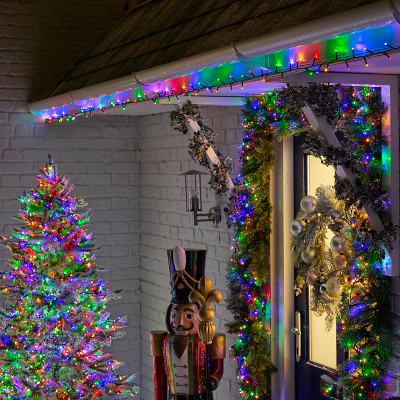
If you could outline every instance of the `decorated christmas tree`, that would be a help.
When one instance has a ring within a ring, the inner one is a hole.
[[[24,223],[22,227],[14,228],[13,238],[0,237],[0,242],[11,250],[12,258],[6,261],[12,269],[0,273],[9,285],[0,286],[0,291],[7,297],[6,308],[0,310],[1,337],[0,348],[0,399],[8,400],[37,399],[90,399],[103,398],[109,395],[133,395],[139,391],[137,385],[132,382],[135,376],[118,376],[114,370],[121,364],[109,354],[103,352],[103,347],[111,345],[111,340],[125,335],[114,331],[126,325],[124,318],[112,319],[106,311],[106,304],[109,300],[119,298],[118,291],[112,292],[107,289],[107,283],[97,278],[96,272],[100,270],[92,253],[95,249],[92,236],[85,227],[89,221],[91,210],[80,214],[75,212],[76,208],[86,206],[84,199],[68,196],[73,187],[64,176],[58,176],[56,166],[49,155],[49,161],[37,176],[38,184],[18,199],[24,204],[18,216],[13,217]]]

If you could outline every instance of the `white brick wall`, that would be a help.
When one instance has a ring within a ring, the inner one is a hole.
[[[207,249],[206,273],[212,280],[214,287],[220,290],[226,300],[227,290],[225,277],[227,262],[231,254],[230,245],[234,229],[227,230],[225,216],[219,229],[209,227],[209,223],[201,223],[196,228],[192,224],[192,214],[185,212],[184,177],[178,175],[190,169],[205,169],[192,161],[188,153],[188,137],[170,127],[169,113],[141,118],[140,136],[141,140],[141,198],[140,202],[141,214],[141,294],[142,310],[141,329],[142,377],[141,400],[153,400],[153,370],[149,347],[149,331],[164,328],[165,311],[171,298],[170,293],[168,264],[166,250],[178,245],[188,248]],[[237,148],[242,132],[239,119],[240,107],[202,107],[201,112],[206,123],[213,127],[218,136],[218,148],[232,159],[235,170],[233,176],[237,174]],[[225,374],[215,395],[216,400],[230,400],[237,399],[239,395],[236,385],[236,372],[235,363],[225,358]],[[209,208],[219,203],[222,210],[228,199],[227,195],[216,197],[214,192],[210,192],[208,185],[208,177],[204,176],[203,209],[206,213]],[[218,331],[225,332],[224,324],[230,320],[231,316],[227,311],[224,302],[216,306],[215,324]],[[227,343],[228,349],[234,342],[234,337],[229,336]]]
[[[108,308],[114,316],[128,314],[130,324],[123,339],[114,343],[110,350],[118,360],[127,364],[119,370],[123,373],[140,372],[140,289],[139,278],[140,258],[139,254],[140,234],[139,202],[140,192],[140,152],[138,146],[137,117],[106,117],[80,118],[71,123],[44,125],[41,120],[27,113],[26,102],[43,98],[70,68],[93,41],[106,31],[123,11],[125,0],[89,1],[67,0],[58,3],[50,0],[1,1],[0,12],[0,235],[11,236],[12,228],[19,223],[11,219],[11,215],[17,214],[20,204],[16,198],[36,183],[37,168],[45,165],[48,153],[52,154],[61,174],[66,175],[75,186],[72,195],[86,197],[93,212],[89,229],[96,238],[96,244],[102,247],[96,252],[99,265],[109,268],[110,272],[102,274],[104,278],[111,280],[111,289],[124,288],[125,292],[121,300],[110,302]],[[10,257],[8,249],[0,247],[0,269],[8,267],[3,260]]]
[[[140,234],[139,202],[140,194],[140,152],[137,147],[137,117],[110,117],[104,118],[100,116],[89,119],[81,118],[70,124],[51,125],[36,124],[33,117],[25,118],[26,134],[6,134],[0,124],[0,132],[3,140],[3,145],[0,150],[0,233],[10,237],[13,227],[19,223],[9,217],[17,213],[20,205],[17,199],[24,189],[28,189],[37,183],[35,177],[38,167],[43,167],[47,160],[47,154],[51,153],[58,167],[59,173],[65,175],[75,187],[71,194],[77,197],[84,196],[93,210],[89,230],[97,238],[95,243],[102,248],[96,252],[98,264],[109,269],[109,273],[101,273],[101,277],[111,281],[110,289],[125,289],[122,299],[110,302],[107,309],[115,316],[128,314],[129,318],[129,326],[124,330],[128,333],[123,340],[115,341],[110,350],[118,360],[126,363],[121,372],[140,372],[140,289],[139,278],[140,258],[139,254]],[[107,137],[107,129],[121,125],[130,129],[120,131],[120,136],[117,141],[115,136]],[[7,268],[4,259],[9,257],[8,249],[1,247],[0,268]],[[97,141],[108,141],[108,148],[95,150]],[[88,150],[79,147],[82,140],[88,141]],[[105,125],[107,119],[109,126]]]

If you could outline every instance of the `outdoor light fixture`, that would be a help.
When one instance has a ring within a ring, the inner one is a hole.
[[[200,214],[199,211],[202,211],[201,183],[201,175],[207,174],[201,171],[191,170],[179,175],[185,175],[185,183],[186,205],[186,210],[193,213],[193,225],[197,226],[199,222],[210,221],[212,227],[217,227],[221,224],[221,215],[220,208],[218,205],[210,209],[208,214]],[[200,220],[199,217],[207,217]]]

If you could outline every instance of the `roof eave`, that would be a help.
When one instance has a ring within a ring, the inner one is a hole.
[[[33,115],[40,115],[46,110],[72,104],[78,104],[86,99],[95,98],[136,88],[145,88],[147,84],[164,81],[176,77],[188,75],[207,69],[236,62],[246,63],[252,58],[320,41],[326,40],[353,32],[377,28],[395,23],[399,20],[400,0],[382,0],[378,2],[326,17],[318,19],[306,24],[302,24],[272,33],[237,43],[214,50],[138,72],[116,79],[76,90],[28,104],[29,109]]]

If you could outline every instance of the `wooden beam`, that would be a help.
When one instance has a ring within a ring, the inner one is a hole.
[[[218,157],[212,146],[211,146],[206,150],[206,154],[208,158],[209,164],[212,170],[214,164],[218,165],[220,162]],[[189,131],[193,136],[193,134],[201,129],[199,125],[196,121],[189,119]],[[228,174],[228,186],[231,191],[234,189],[234,185],[231,179]]]
[[[319,117],[313,108],[307,106],[303,108],[303,112],[309,121],[312,128],[317,134],[321,136],[331,145],[337,147],[341,147],[340,143],[328,122],[325,117]],[[364,210],[365,210],[372,225],[377,232],[380,232],[384,230],[384,226],[379,217],[376,213],[371,207],[364,205]],[[353,186],[356,186],[356,180],[357,176],[351,172],[348,168],[346,168],[339,166],[336,170],[337,175],[342,178],[347,178]]]
[[[218,165],[220,162],[218,157],[215,151],[211,145],[206,151],[206,153],[210,167],[211,167],[212,170],[214,164]],[[190,119],[188,120],[188,124],[187,126],[191,135],[193,135],[195,131],[196,132],[201,130],[201,128],[197,122]],[[228,181],[228,186],[230,191],[232,191],[235,187],[231,179],[227,173]],[[175,104],[175,107],[178,111],[181,107],[181,104]]]

